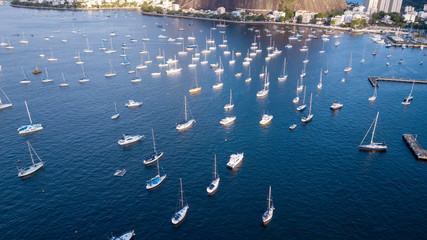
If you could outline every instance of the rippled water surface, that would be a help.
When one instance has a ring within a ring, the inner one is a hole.
[[[423,239],[427,233],[425,222],[427,213],[426,164],[415,159],[401,138],[403,133],[416,133],[421,144],[427,146],[426,110],[427,87],[415,84],[413,103],[406,108],[399,103],[410,92],[411,84],[381,83],[375,103],[367,102],[374,90],[367,80],[367,76],[379,76],[426,79],[427,68],[419,63],[424,54],[418,49],[387,48],[374,45],[367,35],[353,36],[346,34],[325,44],[326,54],[318,54],[323,45],[320,39],[307,42],[309,49],[306,79],[307,97],[313,92],[312,110],[315,119],[307,125],[300,125],[300,118],[309,112],[298,113],[292,101],[306,54],[299,51],[304,42],[292,41],[293,49],[285,49],[292,27],[278,27],[286,33],[275,32],[273,27],[260,25],[262,53],[255,57],[250,66],[252,82],[244,83],[250,69],[241,65],[255,33],[247,29],[252,25],[231,25],[221,34],[222,28],[211,32],[218,45],[226,35],[229,50],[243,52],[233,67],[229,65],[230,56],[224,56],[220,47],[207,56],[209,63],[218,62],[220,55],[224,63],[223,90],[213,91],[216,75],[209,65],[197,66],[198,83],[202,88],[201,94],[189,96],[188,90],[194,85],[195,72],[187,66],[191,61],[191,52],[186,56],[177,56],[183,73],[167,76],[163,68],[161,77],[153,78],[150,73],[159,71],[157,56],[160,48],[172,59],[183,46],[157,38],[160,34],[175,38],[179,37],[179,27],[184,26],[183,37],[194,35],[201,51],[214,23],[208,21],[144,16],[135,11],[112,11],[76,12],[20,9],[2,5],[0,9],[1,36],[15,46],[14,50],[0,49],[0,84],[13,103],[13,108],[0,111],[0,159],[1,199],[0,230],[3,239],[100,239],[132,229],[136,232],[135,239],[333,239]],[[142,160],[152,152],[151,127],[155,132],[157,148],[165,153],[161,163],[168,177],[159,188],[151,192],[146,191],[145,182],[156,174],[156,169],[143,167]],[[385,141],[389,148],[386,153],[361,153],[356,149],[378,111],[380,115],[376,137],[377,141]],[[27,139],[47,165],[30,179],[18,179],[16,167],[28,165],[30,160],[26,144]],[[145,43],[153,63],[140,73],[143,82],[132,84],[129,70],[139,64],[144,24],[151,40]],[[184,223],[178,229],[172,226],[170,219],[176,209],[179,187],[179,178],[183,178],[183,186],[190,208]],[[18,136],[16,128],[28,122],[24,102],[28,102],[34,121],[44,124],[44,131],[28,136]],[[184,95],[197,123],[188,131],[179,134],[174,127],[184,118]],[[269,184],[272,188],[275,209],[273,221],[266,227],[261,227],[261,215],[265,211]],[[214,153],[216,154],[221,181],[218,192],[212,197],[207,197],[206,188],[212,177]],[[264,87],[259,75],[264,65],[268,66],[270,77],[270,92],[267,98],[258,101],[255,93]],[[116,142],[124,133],[146,135],[146,140],[127,148],[120,147]],[[225,168],[230,154],[244,151],[245,157],[240,169],[233,172]],[[264,30],[270,29],[276,46],[284,52],[265,63],[269,41]],[[116,54],[108,55],[99,50],[102,38],[107,38],[106,47],[110,47],[109,34],[112,30],[119,35],[112,40]],[[39,75],[30,74],[36,65],[44,71],[45,65],[55,82],[42,85]],[[80,85],[81,69],[72,59],[79,52],[91,82]],[[121,66],[120,47],[123,42],[132,48],[126,52],[131,66]],[[265,112],[274,115],[273,123],[264,129],[258,123]],[[236,124],[226,128],[220,126],[219,121],[229,115],[237,116]],[[284,56],[288,61],[287,67],[288,79],[279,83],[276,78],[282,71]],[[39,57],[41,50],[50,57],[50,47],[59,62],[49,62]],[[223,106],[228,102],[231,88],[235,107],[231,112],[224,112]],[[140,108],[128,109],[123,105],[130,99],[144,102]],[[316,89],[321,69],[328,67],[329,74],[323,76],[323,90]],[[108,79],[103,76],[109,69],[109,58],[118,76]],[[342,110],[333,113],[328,107],[336,100],[344,104]],[[22,66],[33,83],[27,85],[18,84],[23,77]],[[348,66],[351,52],[353,56],[353,71],[346,75],[342,69]],[[124,178],[113,177],[115,170],[124,168],[128,171]],[[121,117],[114,121],[109,118],[114,112],[115,100]],[[58,87],[63,72],[70,87]],[[86,47],[85,33],[94,53],[82,53]],[[29,41],[29,45],[19,44],[22,32]],[[134,35],[138,42],[131,44],[126,34]],[[288,126],[293,123],[299,124],[295,131],[289,131]],[[365,45],[366,64],[360,64]],[[301,28],[306,39],[310,28]],[[244,74],[239,79],[234,76],[238,71]],[[370,55],[377,48],[378,56]],[[163,25],[164,33],[155,23]],[[335,48],[335,40],[342,42]],[[68,39],[65,45],[60,39]]]

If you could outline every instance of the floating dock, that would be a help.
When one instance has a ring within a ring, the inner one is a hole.
[[[411,150],[414,153],[418,160],[427,160],[427,150],[424,150],[418,142],[414,135],[410,134],[403,134],[403,139]]]
[[[369,76],[368,79],[373,87],[377,86],[377,87],[379,86],[378,82],[380,81],[389,82],[395,82],[408,83],[412,83],[414,82],[418,84],[427,84],[427,80],[419,80],[411,79],[395,78],[381,77],[377,77]]]

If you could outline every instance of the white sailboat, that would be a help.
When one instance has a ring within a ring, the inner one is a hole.
[[[321,68],[320,75],[320,80],[317,86],[317,90],[318,88],[319,90],[322,89],[322,70]]]
[[[304,117],[301,118],[302,123],[309,123],[312,119],[314,115],[311,113],[312,103],[312,95],[311,93],[310,103],[309,112],[308,116]]]
[[[257,95],[257,98],[264,98],[268,95],[269,91],[268,86],[269,86],[268,82],[269,74],[267,74],[269,73],[265,74],[264,81],[264,88],[262,90],[258,91],[256,95]]]
[[[196,121],[193,119],[188,120],[187,108],[186,97],[187,96],[184,96],[185,108],[184,112],[185,114],[185,118],[184,122],[182,122],[176,126],[176,128],[178,131],[185,130],[191,127]],[[191,112],[190,113],[191,115]]]
[[[146,182],[146,189],[148,190],[152,190],[158,187],[163,183],[167,176],[164,172],[163,167],[162,170],[164,175],[160,175],[160,167],[161,167],[158,160],[157,161],[157,175],[152,178]]]
[[[235,56],[234,52],[234,48],[232,51],[232,58],[233,59],[229,60],[229,65],[231,65],[235,64],[234,54]]]
[[[87,49],[84,49],[83,52],[88,53],[92,53],[93,51],[94,50],[90,48],[90,46],[88,38],[86,36]]]
[[[379,113],[378,111],[376,117],[374,120],[364,137],[361,142],[359,146],[358,145],[359,150],[372,151],[385,151],[387,150],[387,146],[383,143],[375,143],[374,140],[375,132],[379,115]],[[365,144],[365,145],[362,144],[370,131],[370,130],[372,127],[373,124],[374,126],[372,133],[371,140],[369,144]]]
[[[90,80],[86,74],[84,68],[84,67],[85,66],[81,65],[82,70],[82,74],[83,76],[79,79],[79,83],[86,83],[90,81]]]
[[[216,155],[214,155],[214,167],[213,178],[211,182],[207,188],[207,194],[210,195],[214,195],[218,189],[220,180],[219,174],[217,172]]]
[[[230,88],[230,102],[224,106],[224,109],[227,110],[232,110],[234,108],[234,104],[232,104],[232,91]]]
[[[44,83],[52,82],[54,80],[51,78],[49,78],[47,67],[45,67],[46,78],[45,78],[41,80],[43,84]]]
[[[156,162],[157,161],[161,158],[163,157],[163,152],[158,153],[156,149],[154,134],[153,128],[152,128],[153,146],[154,151],[151,156],[144,160],[143,159],[143,164],[144,162],[145,166],[149,166]]]
[[[251,68],[249,65],[248,72],[248,76],[245,80],[245,83],[247,83],[251,82],[252,78],[251,77]]]
[[[31,116],[28,108],[27,103],[28,102],[24,101],[26,107],[27,113],[30,123],[31,124],[28,124],[24,125],[19,128],[18,129],[18,133],[19,135],[23,135],[32,133],[43,130],[42,124],[33,124]]]
[[[47,57],[47,61],[51,62],[55,62],[59,60],[58,59],[54,57],[52,48],[50,48],[51,54],[51,55],[48,59]]]
[[[197,68],[195,71],[195,86],[189,90],[190,95],[191,94],[193,94],[197,93],[201,91],[201,87],[198,86],[197,75]]]
[[[22,32],[22,40],[20,40],[20,43],[23,44],[28,44],[28,41],[25,37],[24,32]]]
[[[31,80],[29,80],[27,74],[25,72],[23,67],[21,67],[23,72],[24,77],[25,78],[21,80],[20,83],[21,84],[27,84],[31,83]]]
[[[64,74],[62,71],[62,80],[60,84],[58,85],[61,87],[67,87],[70,85],[66,82]]]
[[[351,71],[352,69],[352,54],[351,52],[349,66],[343,70],[345,71],[343,72],[347,72],[346,73]]]
[[[377,89],[376,84],[374,88],[374,92],[373,96],[372,96],[367,99],[371,102],[375,101],[377,97]]]
[[[103,75],[106,77],[113,77],[117,75],[114,70],[110,59],[109,58],[110,69],[111,70]]]
[[[218,78],[217,83],[216,82],[213,86],[213,90],[219,90],[223,88],[224,84],[225,83],[221,82],[221,75],[223,74],[217,74]]]
[[[364,47],[363,55],[361,61],[360,61],[362,64],[365,63],[365,56],[366,44]]]
[[[185,219],[189,206],[185,198],[184,193],[182,187],[182,180],[180,177],[180,196],[178,205],[179,207],[171,219],[172,224],[177,225],[179,225]]]
[[[302,105],[298,106],[297,109],[299,111],[303,111],[306,107],[305,100],[306,92],[306,88],[305,86],[304,91],[303,101]]]
[[[216,70],[215,68],[215,73],[222,73],[224,71],[224,67],[223,66],[221,57],[220,56],[220,61],[219,66]]]
[[[134,234],[134,230],[132,230],[130,231],[125,233],[119,236],[113,236],[110,238],[108,239],[111,240],[129,240],[133,238]]]
[[[44,165],[44,163],[35,151],[28,141],[27,142],[28,148],[30,155],[32,163],[32,165],[22,169],[23,168],[18,168],[18,177],[26,177],[31,175],[40,170]],[[38,162],[36,164],[33,154],[37,157]]]
[[[78,51],[78,55],[77,60],[75,63],[78,65],[83,65],[84,63],[81,59],[80,53]]]
[[[278,81],[285,81],[287,79],[288,75],[286,75],[286,58],[284,58],[284,63],[283,70],[282,74],[278,77]]]
[[[110,39],[110,49],[103,51],[107,54],[111,54],[116,52],[115,48],[114,50],[113,48],[113,44],[111,36]]]
[[[114,100],[115,114],[111,116],[112,121],[113,120],[117,119],[120,115],[117,111],[117,108],[116,103]]]
[[[0,110],[6,109],[12,107],[12,103],[8,97],[5,93],[1,87],[0,89],[1,91],[5,97],[8,101],[8,103],[3,103],[1,99],[1,96],[0,99]]]
[[[136,71],[135,70],[135,75],[131,80],[132,83],[137,83],[142,81],[142,79],[138,72]]]
[[[409,95],[407,96],[409,97],[404,98],[403,102],[401,102],[401,104],[406,106],[411,104],[411,102],[413,99],[412,93],[413,91],[415,81],[413,81],[412,87]]]
[[[272,219],[273,215],[273,213],[275,209],[272,202],[271,195],[271,185],[269,188],[269,193],[267,201],[268,201],[267,207],[267,211],[262,215],[262,219],[263,225],[267,225]]]

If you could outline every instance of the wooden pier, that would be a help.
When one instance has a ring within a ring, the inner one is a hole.
[[[410,134],[403,134],[403,139],[411,150],[414,153],[418,160],[427,160],[427,150],[424,150],[418,142],[414,135]]]
[[[415,82],[417,84],[427,84],[427,80],[419,80],[411,79],[395,78],[381,77],[377,77],[369,76],[368,79],[372,86],[372,87],[379,86],[378,82],[380,81],[389,82],[396,82],[407,83],[411,83]]]

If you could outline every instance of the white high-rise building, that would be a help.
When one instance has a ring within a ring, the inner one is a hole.
[[[364,0],[364,5],[366,8],[366,12],[370,15],[377,12],[382,11],[383,11],[387,13],[394,12],[400,12],[402,4],[402,0]]]
[[[378,12],[378,4],[379,0],[364,0],[364,5],[366,9],[367,14],[372,15],[372,13],[374,13]]]
[[[402,0],[392,0],[390,6],[388,13],[389,12],[398,12],[398,14],[401,10],[402,4]]]
[[[383,11],[387,13],[389,12],[390,4],[393,1],[391,0],[380,0],[378,5],[378,9],[379,13],[381,11]]]

